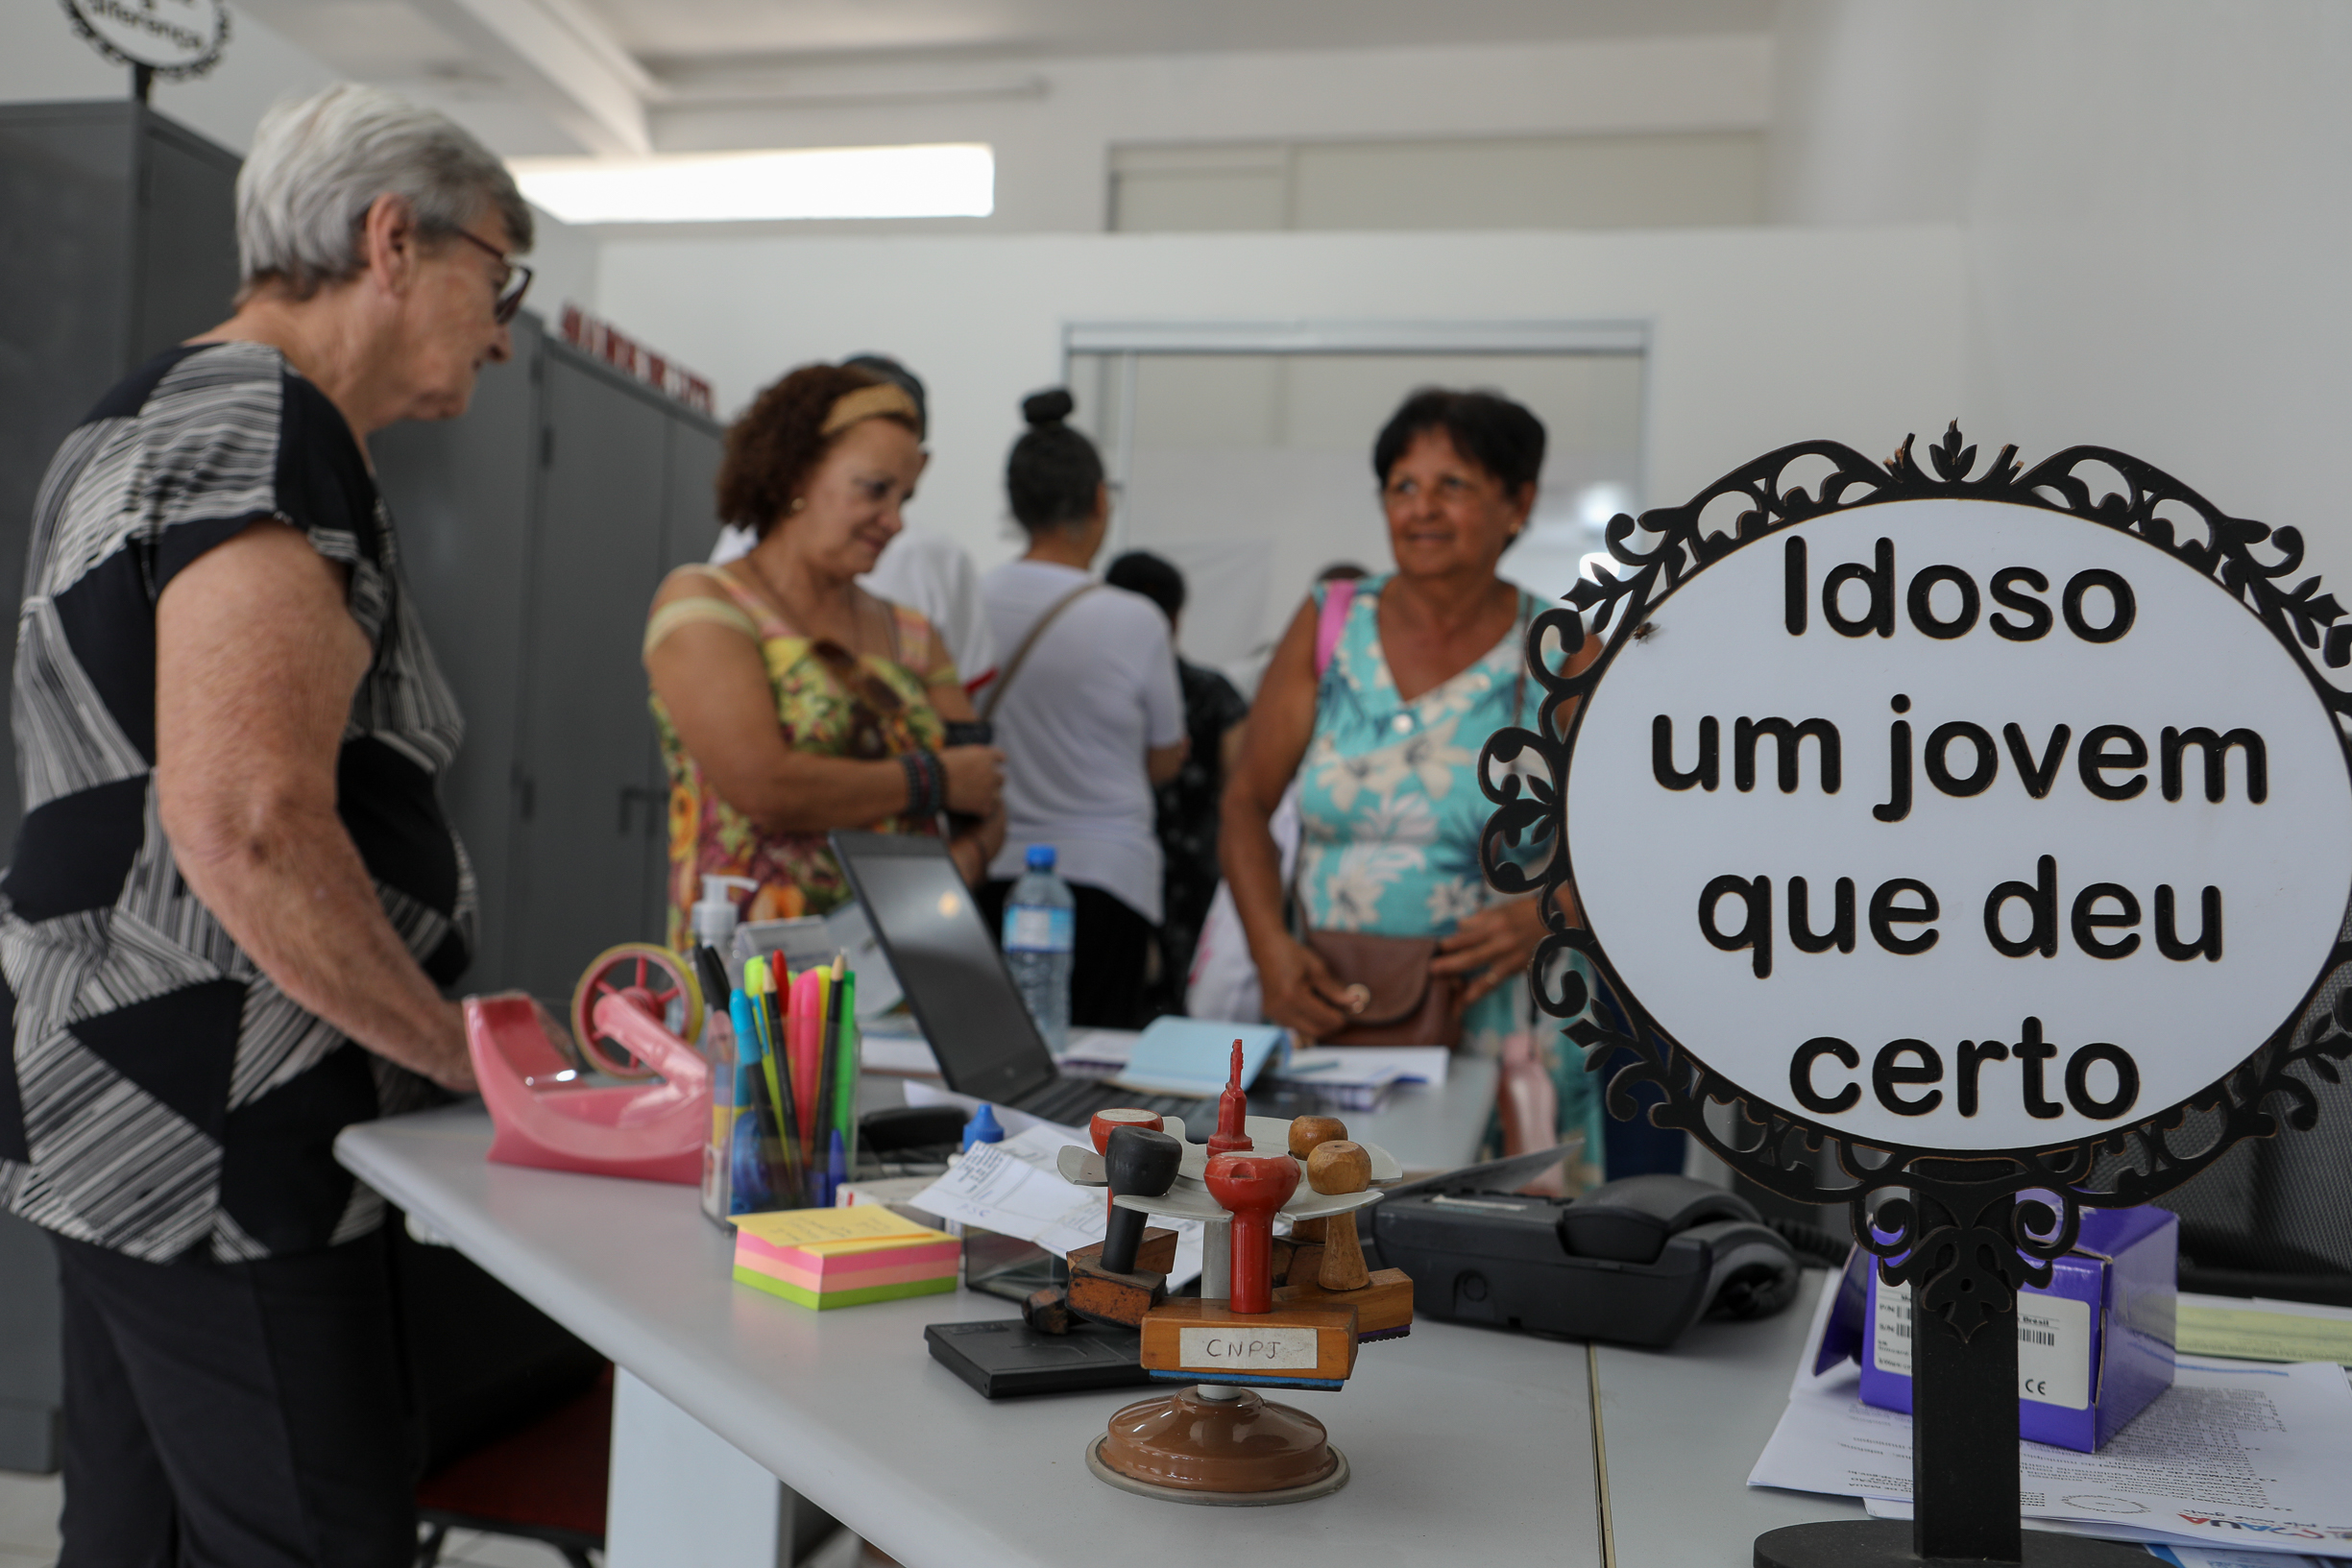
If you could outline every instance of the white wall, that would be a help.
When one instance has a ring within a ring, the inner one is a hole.
[[[207,75],[185,82],[158,81],[150,102],[160,112],[239,154],[247,151],[261,114],[278,99],[306,94],[343,79],[339,73],[246,12],[231,7],[231,34],[222,60]],[[0,104],[126,98],[130,93],[129,70],[110,64],[76,34],[61,8],[41,0],[0,0]],[[529,303],[554,321],[561,300],[590,302],[595,296],[597,249],[594,236],[539,213],[540,240],[531,261],[537,273]]]
[[[714,379],[725,413],[794,364],[874,349],[903,357],[931,386],[935,457],[910,516],[967,543],[988,565],[1011,552],[1002,520],[1001,462],[1019,426],[1019,397],[1061,378],[1063,325],[1073,321],[1642,319],[1653,327],[1645,492],[1651,498],[1685,496],[1737,462],[1790,441],[1827,435],[1874,453],[1892,450],[1907,431],[1939,431],[1962,394],[1961,247],[1948,227],[1881,229],[1673,231],[1661,233],[1437,235],[1092,235],[721,240],[661,236],[608,241],[602,255],[599,304],[623,328]]]
[[[279,96],[309,92],[338,80],[338,73],[233,6],[230,36],[223,60],[207,75],[185,82],[158,81],[150,100],[158,110],[241,154],[249,147],[254,128],[265,109]],[[12,0],[0,8],[0,103],[126,98],[130,93],[130,71],[109,63],[75,32],[61,6],[42,0]]]
[[[2162,466],[2233,514],[2303,528],[2314,559],[2341,594],[2352,590],[2352,539],[2335,469],[2352,408],[2352,9],[2325,0],[1789,0],[1780,39],[1776,215],[1810,225],[1950,220],[1964,225],[1969,271],[1966,428],[1989,448],[2013,441],[2030,457],[2074,442],[2110,445]]]

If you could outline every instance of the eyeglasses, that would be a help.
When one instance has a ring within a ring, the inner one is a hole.
[[[457,229],[455,233],[499,262],[507,271],[499,285],[494,306],[494,320],[500,326],[509,325],[518,312],[533,277],[533,269],[512,260],[495,246],[463,229]]]

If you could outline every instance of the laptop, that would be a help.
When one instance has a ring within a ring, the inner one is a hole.
[[[1097,1110],[1130,1106],[1183,1118],[1188,1130],[1203,1138],[1215,1123],[1213,1100],[1144,1094],[1062,1074],[1018,992],[971,894],[941,840],[932,836],[837,831],[829,838],[949,1087],[957,1094],[1018,1110],[1060,1125],[1083,1127]]]

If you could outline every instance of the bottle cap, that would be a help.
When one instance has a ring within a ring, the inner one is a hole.
[[[1056,855],[1054,845],[1036,844],[1030,847],[1026,853],[1026,868],[1032,871],[1054,871],[1056,861]]]
[[[732,886],[754,892],[760,885],[754,879],[718,875],[703,875],[702,880],[702,898],[691,907],[691,926],[697,942],[725,951],[730,947],[739,917],[737,905],[729,891]]]
[[[983,1102],[978,1108],[972,1118],[965,1125],[962,1133],[961,1149],[968,1152],[975,1145],[1001,1143],[1005,1136],[1004,1128],[996,1120],[990,1105]]]

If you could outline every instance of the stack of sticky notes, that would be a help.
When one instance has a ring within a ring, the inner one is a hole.
[[[740,1215],[736,1217],[737,1242],[733,1270],[734,1280],[818,1311],[955,1290],[961,1243],[945,1233],[922,1226],[878,1205]]]

